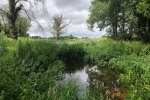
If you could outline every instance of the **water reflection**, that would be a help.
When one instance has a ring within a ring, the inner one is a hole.
[[[80,92],[80,96],[82,96],[86,91],[87,86],[92,93],[93,88],[98,90],[103,94],[108,97],[112,100],[124,100],[125,94],[125,89],[121,88],[120,82],[118,78],[119,73],[117,73],[117,71],[113,69],[101,67],[99,67],[95,65],[90,64],[80,63],[72,62],[74,63],[67,63],[66,65],[66,69],[64,73],[64,80],[62,81],[67,81],[73,79],[75,79],[82,89],[84,91]]]

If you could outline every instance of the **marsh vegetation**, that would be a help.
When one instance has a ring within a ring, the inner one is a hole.
[[[20,37],[18,41],[14,41],[1,34],[0,45],[0,89],[0,99],[3,100],[93,100],[105,100],[109,99],[116,100],[148,100],[150,91],[150,82],[149,78],[150,58],[149,54],[150,50],[150,45],[148,44],[143,45],[142,43],[138,42],[116,41],[108,38],[96,39],[75,39],[69,40],[69,39],[57,41],[52,39],[39,39],[21,38]],[[88,77],[76,77],[73,79],[68,75],[85,72]],[[65,81],[62,85],[57,81],[62,81],[65,80]],[[79,84],[83,81],[87,81],[85,83]],[[81,78],[80,82],[78,82],[78,78]],[[65,79],[69,76],[69,80]],[[79,65],[79,61],[80,62],[82,66]],[[68,64],[74,64],[69,66]],[[67,77],[62,77],[65,75]]]

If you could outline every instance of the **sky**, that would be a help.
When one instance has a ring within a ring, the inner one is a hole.
[[[77,37],[79,38],[83,37],[87,37],[91,38],[100,37],[104,35],[105,33],[105,31],[99,31],[99,29],[94,29],[94,32],[91,31],[87,29],[87,26],[86,21],[88,18],[89,12],[88,10],[91,4],[91,1],[93,0],[46,0],[47,9],[49,16],[46,17],[42,16],[41,17],[40,11],[41,11],[40,7],[35,9],[38,9],[36,13],[35,12],[36,19],[42,26],[46,28],[47,22],[51,21],[53,16],[58,15],[62,15],[64,20],[70,20],[71,22],[69,26],[67,28],[67,32],[63,35],[68,35],[72,34],[72,35]],[[28,34],[29,32],[30,36],[38,36],[36,35],[43,37],[50,37],[53,35],[47,30],[45,30],[44,34],[40,32],[35,31],[35,29],[34,25],[29,29]],[[0,1],[4,1],[5,0],[0,0]]]

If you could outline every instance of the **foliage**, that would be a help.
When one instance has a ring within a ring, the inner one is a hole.
[[[57,44],[56,44],[52,42],[51,43],[47,41],[31,41],[27,42],[29,41],[23,42],[19,41],[18,47],[18,51],[15,54],[16,60],[18,65],[22,65],[26,67],[31,68],[31,67],[35,69],[34,70],[42,69],[46,71],[49,66],[49,64],[53,63],[56,59],[57,61],[57,55],[58,51],[57,48]]]
[[[28,32],[30,25],[31,27],[29,20],[25,17],[19,16],[18,14],[18,20],[17,18],[16,24],[17,34],[18,32],[17,36],[20,37],[27,37],[30,35],[27,34],[27,30]],[[7,37],[11,37],[10,27],[9,26],[8,22],[4,22],[6,23],[1,24],[1,31],[3,31]]]
[[[150,2],[147,0],[143,0],[140,2],[139,3],[137,6],[137,12],[143,14],[145,17],[150,18],[150,11],[149,10],[150,6]]]
[[[88,29],[93,30],[93,29],[95,25],[96,23],[97,25],[97,27],[101,29],[102,29],[110,24],[107,23],[107,12],[106,14],[107,10],[107,5],[104,3],[100,2],[96,0],[95,0],[90,3],[92,4],[89,9],[90,13],[89,18],[87,21]]]
[[[76,37],[71,34],[69,35],[71,36],[60,36],[60,39],[77,39],[77,37]]]
[[[150,64],[149,60],[150,56],[150,46],[148,45],[142,45],[141,43],[133,42],[114,41],[109,39],[93,44],[95,43],[91,43],[86,44],[85,48],[86,52],[85,59],[83,59],[87,62],[91,62],[99,65],[105,67],[110,67],[114,68],[119,69],[123,72],[120,75],[120,79],[123,85],[123,87],[127,88],[128,92],[128,96],[125,98],[128,100],[139,100],[137,99],[144,100],[148,100],[150,99],[149,95],[150,91],[150,80],[149,74],[150,68]]]
[[[45,41],[37,40],[39,41],[34,40],[30,40],[26,41],[22,39],[20,41],[16,41],[15,44],[17,45],[11,44],[9,44],[9,46],[14,45],[16,49],[12,51],[11,47],[9,47],[9,52],[14,52],[14,54],[10,56],[4,57],[0,59],[0,84],[1,82],[0,89],[0,99],[3,100],[31,100],[29,99],[36,100],[43,100],[47,99],[52,100],[67,100],[64,98],[68,98],[76,100],[76,98],[78,98],[77,94],[75,94],[77,90],[77,86],[75,86],[74,82],[69,82],[63,85],[59,85],[57,81],[61,75],[64,68],[64,64],[61,61],[57,60],[58,46],[58,45],[49,41]]]
[[[25,0],[23,3],[22,0],[8,0],[7,4],[3,5],[1,3],[0,12],[0,13],[2,16],[3,14],[6,20],[7,18],[10,29],[11,33],[13,39],[17,40],[18,39],[16,26],[16,22],[21,11],[24,11],[26,15],[27,15],[29,19],[38,23],[39,27],[41,25],[36,21],[35,21],[35,17],[33,11],[32,7],[33,8],[37,6],[41,6],[42,7],[43,5],[43,9],[45,10],[42,10],[43,12],[47,10],[44,9],[45,7],[45,0],[33,0],[33,2],[30,2],[30,0]],[[30,6],[26,6],[26,3],[30,4],[28,5]],[[5,9],[7,6],[7,10]],[[35,12],[35,9],[34,10]]]
[[[140,100],[149,100],[150,98],[149,94],[150,92],[150,80],[148,79],[150,79],[149,75],[150,77],[149,70],[150,72],[150,68],[149,64],[150,66],[149,58],[150,56],[139,56],[132,55],[128,56],[122,56],[115,58],[110,61],[110,63],[112,66],[113,67],[120,68],[124,70],[124,74],[121,74],[120,77],[121,81],[124,83],[124,87],[127,87],[129,92],[129,97],[128,95],[127,100],[138,100],[140,97]]]
[[[90,44],[86,44],[85,49],[87,53],[85,56],[85,61],[94,63],[99,64],[103,62],[107,62],[113,58],[116,58],[117,56],[124,55],[128,55],[132,54],[133,51],[138,53],[138,52],[140,48],[141,47],[136,46],[136,45],[135,43],[134,47],[132,47],[128,44],[126,42],[126,45],[123,41],[117,42],[110,39],[106,39],[108,40],[103,40],[100,42],[95,43],[94,41],[93,43],[91,42]],[[142,48],[142,45],[141,46]]]
[[[27,32],[31,26],[30,23],[29,19],[28,19],[25,17],[19,16],[16,22],[16,26],[18,34],[18,37],[27,37],[30,35],[28,34],[27,33]]]
[[[81,44],[69,44],[71,45],[67,44],[62,44],[59,49],[60,50],[58,55],[58,59],[59,59],[66,62],[78,61],[82,62],[85,54],[85,51],[83,49],[83,45]]]
[[[4,40],[7,39],[7,44],[5,47],[7,49],[0,58],[0,99],[3,100],[46,100],[44,99],[53,100],[85,100],[89,100],[93,99],[97,100],[102,100],[107,99],[96,89],[91,93],[88,87],[87,92],[84,96],[80,97],[78,86],[74,80],[69,81],[63,84],[58,82],[63,78],[61,76],[65,67],[63,61],[69,62],[74,61],[82,61],[94,63],[104,67],[110,67],[116,69],[120,69],[122,73],[120,75],[120,81],[122,82],[122,86],[126,88],[128,93],[126,100],[150,100],[149,92],[150,93],[150,79],[149,75],[150,67],[150,45],[144,45],[139,42],[117,41],[110,39],[106,38],[100,41],[95,40],[91,41],[85,39],[69,40],[60,40],[60,41],[45,39],[30,39],[19,38],[19,41],[13,41],[4,37]]]
[[[1,32],[0,35],[0,56],[2,56],[6,51],[6,42],[4,38],[6,38],[4,36],[4,32]]]
[[[135,37],[138,37],[144,43],[150,43],[149,39],[150,35],[150,30],[149,26],[150,22],[149,15],[150,17],[149,6],[150,2],[147,0],[104,0],[94,0],[91,2],[91,6],[89,7],[89,11],[90,13],[87,22],[88,29],[92,30],[92,32],[95,27],[99,28],[100,30],[105,29],[106,29],[106,31],[113,39],[131,40]]]

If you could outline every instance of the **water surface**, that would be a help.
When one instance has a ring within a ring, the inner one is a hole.
[[[91,92],[93,89],[97,89],[99,91],[103,94],[108,96],[113,100],[124,100],[125,94],[125,89],[121,87],[121,82],[120,84],[119,77],[118,79],[120,73],[117,72],[119,72],[118,70],[106,67],[101,67],[96,65],[83,63],[72,62],[70,63],[66,63],[66,67],[65,71],[63,75],[64,78],[63,81],[76,80],[77,84],[78,84],[80,89],[82,89],[83,90],[79,92],[80,96],[84,95],[86,92],[86,88],[90,89]]]

